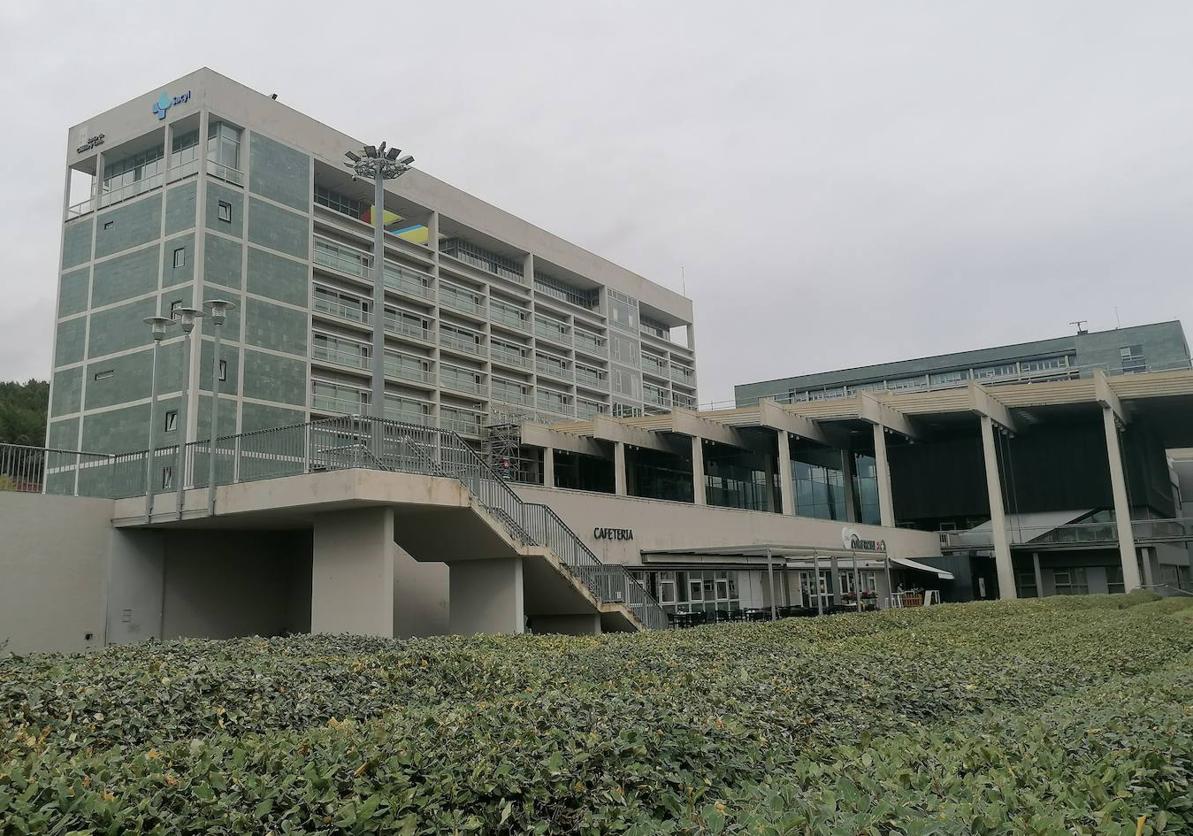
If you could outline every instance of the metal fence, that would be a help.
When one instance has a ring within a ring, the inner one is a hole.
[[[146,495],[146,481],[154,494],[207,487],[212,474],[217,486],[303,474],[357,468],[448,477],[460,481],[487,512],[518,543],[550,548],[568,572],[601,602],[625,604],[644,625],[656,629],[668,626],[665,612],[645,587],[620,564],[604,564],[548,506],[523,502],[513,488],[455,432],[387,419],[357,416],[339,416],[305,423],[220,437],[213,443],[208,439],[187,443],[179,454],[178,445],[167,445],[148,451],[111,455],[0,445],[0,484],[10,489],[42,492],[46,487],[48,473],[62,476],[60,493],[123,498]]]
[[[1118,531],[1116,521],[1071,523],[1055,526],[1019,526],[1012,524],[1008,526],[1013,545],[1052,548],[1075,546],[1110,546],[1118,544]],[[1130,521],[1133,537],[1137,544],[1193,542],[1193,519],[1143,519]],[[978,530],[938,532],[942,549],[988,548],[993,546],[993,536],[989,527]]]

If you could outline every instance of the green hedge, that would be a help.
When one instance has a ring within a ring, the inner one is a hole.
[[[0,819],[2,832],[265,832],[908,833],[1136,833],[1193,831],[1193,624],[1190,603],[1139,596],[1105,596],[956,606],[623,636],[438,638],[406,642],[340,637],[190,641],[123,647],[88,656],[0,659]]]

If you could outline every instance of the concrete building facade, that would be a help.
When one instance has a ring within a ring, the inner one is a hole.
[[[540,420],[634,414],[697,403],[691,301],[415,169],[388,184],[384,211],[386,260],[379,277],[372,255],[373,185],[355,180],[343,165],[344,152],[361,148],[361,142],[208,69],[201,69],[69,129],[61,263],[47,447],[108,452],[142,449],[150,445],[149,406],[153,353],[145,318],[223,298],[237,305],[221,330],[220,432],[249,432],[335,414],[367,413],[451,429],[479,444],[491,423],[532,417]],[[214,325],[200,319],[189,360],[177,328],[163,342],[157,374],[162,394],[152,444],[207,438],[211,412]],[[385,373],[385,404],[371,404],[370,376],[379,362]],[[374,310],[373,289],[378,278],[385,286],[385,311]],[[374,356],[373,330],[384,330],[384,357]]]

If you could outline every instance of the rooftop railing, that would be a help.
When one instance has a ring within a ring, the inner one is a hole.
[[[1053,547],[1112,545],[1119,543],[1117,523],[1113,521],[1071,523],[1057,526],[1020,526],[1010,523],[1007,530],[1012,536],[1012,544],[1016,546]],[[1136,543],[1193,542],[1193,519],[1167,518],[1163,519],[1140,519],[1131,521],[1132,536]],[[975,530],[938,532],[942,549],[989,548],[993,546],[993,535],[988,526]]]

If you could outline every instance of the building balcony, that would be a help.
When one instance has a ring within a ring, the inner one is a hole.
[[[160,172],[109,190],[100,194],[98,204],[101,209],[139,196],[161,187],[165,178]]]
[[[572,343],[570,329],[565,326],[561,327],[545,324],[540,321],[535,321],[534,332],[536,337],[550,341],[562,346],[571,347]]]
[[[441,369],[439,380],[441,388],[472,395],[482,395],[483,385],[472,377],[453,374]]]
[[[360,399],[315,393],[312,396],[311,407],[314,411],[331,414],[342,414],[357,415],[364,414],[367,410],[367,404]]]
[[[369,358],[364,351],[355,351],[339,348],[331,348],[315,343],[312,347],[312,357],[313,361],[361,370],[369,370],[371,366]]]
[[[391,264],[387,262],[384,271],[384,282],[386,289],[422,300],[431,300],[434,295],[431,276],[403,266]]]
[[[319,238],[315,238],[312,259],[315,264],[337,272],[358,278],[369,279],[371,274],[370,263],[371,259],[366,253]]]
[[[238,186],[243,186],[244,182],[244,173],[237,169],[222,163],[218,162],[213,159],[207,159],[207,171],[209,175],[228,183]]]
[[[429,385],[433,385],[433,371],[422,361],[410,358],[386,355],[384,367],[386,377],[401,381]]]
[[[589,388],[600,390],[606,390],[608,387],[608,381],[604,376],[593,373],[578,367],[575,370],[575,378],[577,385],[585,386]]]
[[[538,360],[535,364],[535,369],[538,374],[545,375],[557,380],[570,383],[572,379],[569,369],[547,361]]]
[[[607,344],[604,339],[597,337],[590,336],[585,332],[577,329],[573,331],[575,349],[591,355],[604,358],[608,356],[608,349]]]
[[[490,350],[490,356],[491,362],[501,364],[509,367],[528,370],[531,366],[530,358],[526,355],[515,351],[501,348],[496,345],[491,345]]]
[[[428,323],[419,321],[413,321],[387,313],[384,326],[386,333],[417,340],[428,343],[432,342],[432,329]]]
[[[529,332],[531,328],[528,317],[528,312],[491,300],[490,305],[489,317],[492,322],[521,332]]]
[[[439,287],[439,305],[472,315],[480,319],[485,319],[485,310],[484,299],[478,294],[449,285],[441,281]]]
[[[343,321],[366,327],[371,326],[372,318],[370,313],[358,306],[324,298],[316,294],[314,299],[313,310],[318,313]]]
[[[483,344],[471,339],[462,337],[450,332],[440,330],[439,339],[439,343],[442,347],[471,355],[481,355],[483,352]]]

